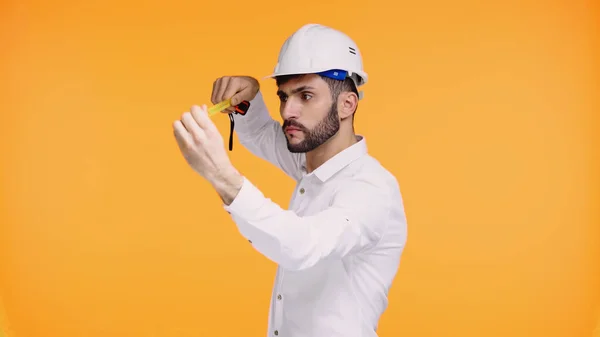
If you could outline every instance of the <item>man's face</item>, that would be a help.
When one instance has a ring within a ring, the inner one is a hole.
[[[277,93],[280,99],[280,112],[283,119],[282,128],[287,140],[287,145],[290,152],[299,153],[309,152],[323,144],[338,132],[340,125],[337,110],[337,102],[333,101],[329,87],[326,82],[317,75],[308,75],[295,78],[281,85]]]

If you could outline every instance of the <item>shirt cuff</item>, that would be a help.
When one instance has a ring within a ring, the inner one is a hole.
[[[245,177],[243,177],[243,183],[241,188],[231,204],[223,206],[226,211],[248,220],[254,218],[261,206],[264,205],[265,199],[264,194]]]

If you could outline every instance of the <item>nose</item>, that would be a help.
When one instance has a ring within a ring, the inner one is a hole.
[[[293,100],[290,99],[286,101],[281,103],[280,112],[281,115],[284,120],[291,119],[297,119],[299,116],[300,108],[298,104],[294,104]]]

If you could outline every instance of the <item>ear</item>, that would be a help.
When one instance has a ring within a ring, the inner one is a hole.
[[[338,97],[338,113],[341,119],[343,120],[352,116],[356,110],[358,103],[358,97],[355,93],[351,92],[342,92]]]

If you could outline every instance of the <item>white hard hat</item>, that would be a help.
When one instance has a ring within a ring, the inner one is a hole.
[[[277,64],[273,73],[265,78],[271,78],[283,75],[310,74],[314,73],[337,79],[343,79],[347,76],[353,80],[357,88],[363,85],[367,82],[368,77],[363,68],[362,56],[355,42],[347,35],[335,29],[318,24],[311,23],[303,26],[286,39],[280,50]],[[358,98],[363,98],[361,91]]]

